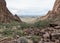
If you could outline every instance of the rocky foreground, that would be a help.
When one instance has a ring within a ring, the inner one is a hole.
[[[43,17],[40,18],[43,20],[44,20],[48,18],[54,21],[52,22],[54,23],[50,23],[48,27],[41,28],[40,26],[40,28],[32,27],[25,29],[27,28],[23,29],[20,29],[22,30],[18,32],[24,31],[23,32],[23,34],[20,33],[19,35],[13,35],[15,36],[12,38],[5,37],[0,39],[0,43],[60,43],[60,0],[56,0],[55,4],[52,11],[49,11],[47,15]],[[0,22],[7,23],[14,21],[12,20],[16,21],[21,22],[21,21],[17,15],[13,16],[9,11],[6,6],[6,4],[5,0],[0,0]],[[11,34],[8,30],[9,34],[7,35]],[[24,35],[22,36],[18,36],[20,35]],[[7,32],[5,33],[4,31],[5,35]],[[16,31],[18,30],[17,28]],[[10,27],[10,29],[11,29],[11,28]],[[15,28],[14,27],[14,29],[15,29]],[[1,34],[1,33],[0,32],[0,34]],[[15,33],[14,32],[14,34],[15,34]]]
[[[8,38],[8,37],[0,39],[0,43],[60,43],[60,26],[56,24],[50,24],[50,26],[46,28],[39,28],[39,29],[32,27],[29,29],[23,29],[23,31],[24,33],[26,35],[21,37],[18,35],[17,34],[15,38]],[[34,37],[34,35],[36,36],[38,37]]]

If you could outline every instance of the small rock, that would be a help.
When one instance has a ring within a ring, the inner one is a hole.
[[[60,29],[60,26],[56,26],[53,28],[57,29]]]

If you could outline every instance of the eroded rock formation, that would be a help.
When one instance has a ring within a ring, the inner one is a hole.
[[[0,0],[0,22],[5,23],[9,23],[13,21],[11,20],[17,20],[19,22],[21,22],[20,17],[18,20],[16,19],[19,17],[14,18],[16,17],[14,16],[13,15],[8,9],[6,6],[6,1],[4,0]]]

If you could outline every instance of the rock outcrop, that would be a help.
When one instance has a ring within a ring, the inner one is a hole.
[[[15,14],[14,17],[15,21],[21,22],[20,21],[22,22],[19,17]]]
[[[56,0],[54,4],[53,10],[48,13],[47,15],[49,15],[48,18],[55,18],[55,19],[59,17],[60,17],[60,0]]]
[[[16,18],[18,18],[17,16],[15,19],[15,15],[14,17],[13,15],[8,9],[6,6],[6,1],[4,0],[0,0],[0,22],[5,23],[9,23],[15,20],[16,20],[19,22],[21,22],[20,18],[17,20]]]
[[[58,23],[58,25],[60,21],[59,17],[60,19],[60,0],[56,0],[54,4],[53,8],[50,12],[49,10],[48,13],[44,16],[43,16],[36,20],[39,20],[37,21],[48,19],[52,19],[54,23]]]
[[[48,12],[47,15],[50,15],[45,19],[50,19],[54,21],[52,22],[60,25],[59,21],[60,23],[60,0],[56,0],[54,4],[53,10]]]

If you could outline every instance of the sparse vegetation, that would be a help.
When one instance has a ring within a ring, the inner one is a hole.
[[[33,43],[38,43],[40,39],[40,36],[33,36],[32,35],[31,40],[33,40]]]
[[[23,31],[22,30],[18,30],[10,29],[3,29],[0,33],[1,34],[3,35],[1,36],[8,37],[10,36],[11,37],[17,36],[15,35],[24,36],[25,35]]]
[[[23,29],[29,29],[31,27],[35,27],[39,28],[42,27],[46,27],[50,25],[48,24],[52,21],[48,20],[42,20],[44,21],[40,21],[33,24],[24,23],[20,23],[16,22],[15,21],[9,24],[1,23],[0,24],[1,29],[2,28],[4,27],[6,28],[2,30],[2,34],[5,36],[9,36],[12,35],[12,37],[14,32],[16,35],[23,36],[25,35],[23,31]],[[15,27],[20,26],[20,30],[17,29],[17,30],[12,29],[13,26],[17,26]],[[3,27],[1,27],[1,26],[2,26]]]
[[[23,31],[21,30],[17,30],[16,34],[20,36],[24,36],[25,35]]]
[[[14,31],[15,30],[9,29],[3,29],[1,33],[2,33],[3,36],[12,36]]]
[[[25,29],[30,27],[31,25],[32,24],[25,23],[21,23],[20,25],[22,29]]]
[[[39,21],[34,24],[34,27],[40,28],[38,27],[48,27],[51,22],[51,20],[41,20],[43,21]]]

